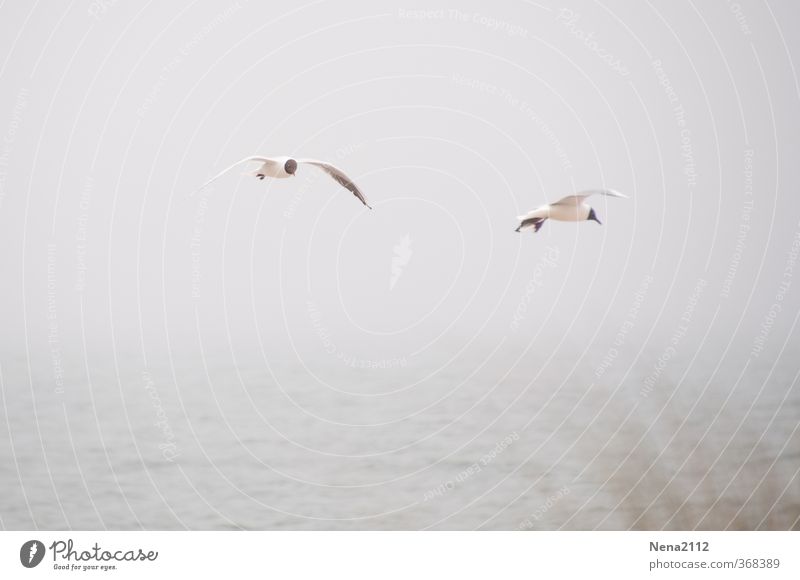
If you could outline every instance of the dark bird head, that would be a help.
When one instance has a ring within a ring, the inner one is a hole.
[[[598,219],[594,209],[590,207],[590,211],[589,214],[587,218],[587,221],[592,220],[592,221],[596,221],[597,223],[602,225],[602,222]]]
[[[294,175],[296,171],[297,167],[297,162],[293,159],[288,159],[285,163],[284,168],[287,174]]]

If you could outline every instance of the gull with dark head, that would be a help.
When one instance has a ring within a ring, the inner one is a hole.
[[[531,211],[524,215],[517,216],[521,223],[515,231],[519,232],[530,229],[537,233],[547,219],[552,219],[558,221],[584,221],[591,220],[601,224],[594,209],[584,202],[591,195],[598,194],[613,197],[627,198],[628,197],[614,190],[608,189],[597,189],[584,191],[565,197],[554,203],[544,205]]]
[[[240,160],[222,171],[207,182],[192,194],[203,189],[235,167],[245,162],[256,162],[260,164],[257,169],[246,174],[258,177],[261,181],[266,177],[281,179],[294,176],[299,166],[303,164],[315,166],[323,170],[338,183],[343,187],[351,192],[368,208],[372,209],[362,192],[348,176],[339,168],[327,162],[311,159],[296,159],[285,156],[271,158],[258,156],[251,156]]]

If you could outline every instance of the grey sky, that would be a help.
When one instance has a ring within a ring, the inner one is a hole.
[[[330,346],[366,361],[418,356],[433,366],[468,344],[483,354],[500,340],[541,349],[560,340],[564,357],[613,340],[646,276],[653,275],[633,332],[643,342],[669,339],[699,280],[707,281],[690,335],[699,342],[712,319],[709,345],[725,345],[732,334],[746,352],[775,300],[798,224],[798,84],[791,60],[797,58],[796,36],[785,31],[798,15],[791,2],[639,3],[467,3],[457,10],[432,3],[311,3],[270,7],[252,1],[163,5],[111,2],[6,7],[0,24],[1,198],[3,350],[47,363],[51,330],[64,352],[87,348],[199,356],[201,340],[206,355],[261,357],[261,352],[312,360]],[[320,172],[307,168],[294,180],[256,182],[234,172],[215,184],[205,202],[183,197],[219,169],[249,154],[309,156],[334,161],[356,179],[376,209],[370,212]],[[515,215],[578,189],[611,186],[632,199],[592,199],[603,225],[547,223],[538,235],[516,235]],[[792,287],[770,331],[770,346],[778,348],[793,325],[799,293]],[[558,255],[553,265],[541,267],[549,251]]]

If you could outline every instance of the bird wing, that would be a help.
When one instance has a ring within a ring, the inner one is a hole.
[[[565,197],[552,204],[553,205],[579,205],[588,197],[592,195],[598,194],[613,197],[626,198],[628,197],[614,190],[608,189],[599,189],[595,190],[589,190]]]
[[[321,168],[336,181],[342,186],[351,192],[366,206],[370,209],[373,209],[368,203],[364,195],[350,178],[340,169],[329,163],[312,159],[297,159],[298,163],[306,163]]]
[[[264,163],[276,163],[278,162],[274,159],[258,156],[251,156],[242,159],[231,165],[216,175],[190,194],[188,197],[192,197],[198,192],[202,190],[223,175],[240,164],[251,161],[258,161]]]
[[[544,205],[532,210],[525,214],[517,216],[517,220],[523,221],[531,219],[537,219],[544,218],[548,217],[549,211],[549,205]]]

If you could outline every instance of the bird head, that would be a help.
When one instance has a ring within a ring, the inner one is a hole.
[[[292,159],[288,159],[285,163],[284,165],[284,169],[287,173],[294,176],[297,168],[297,164],[296,160]]]
[[[592,221],[596,221],[597,223],[602,225],[602,222],[598,219],[594,209],[590,207],[590,211],[589,214],[587,218],[587,221],[592,220]]]

